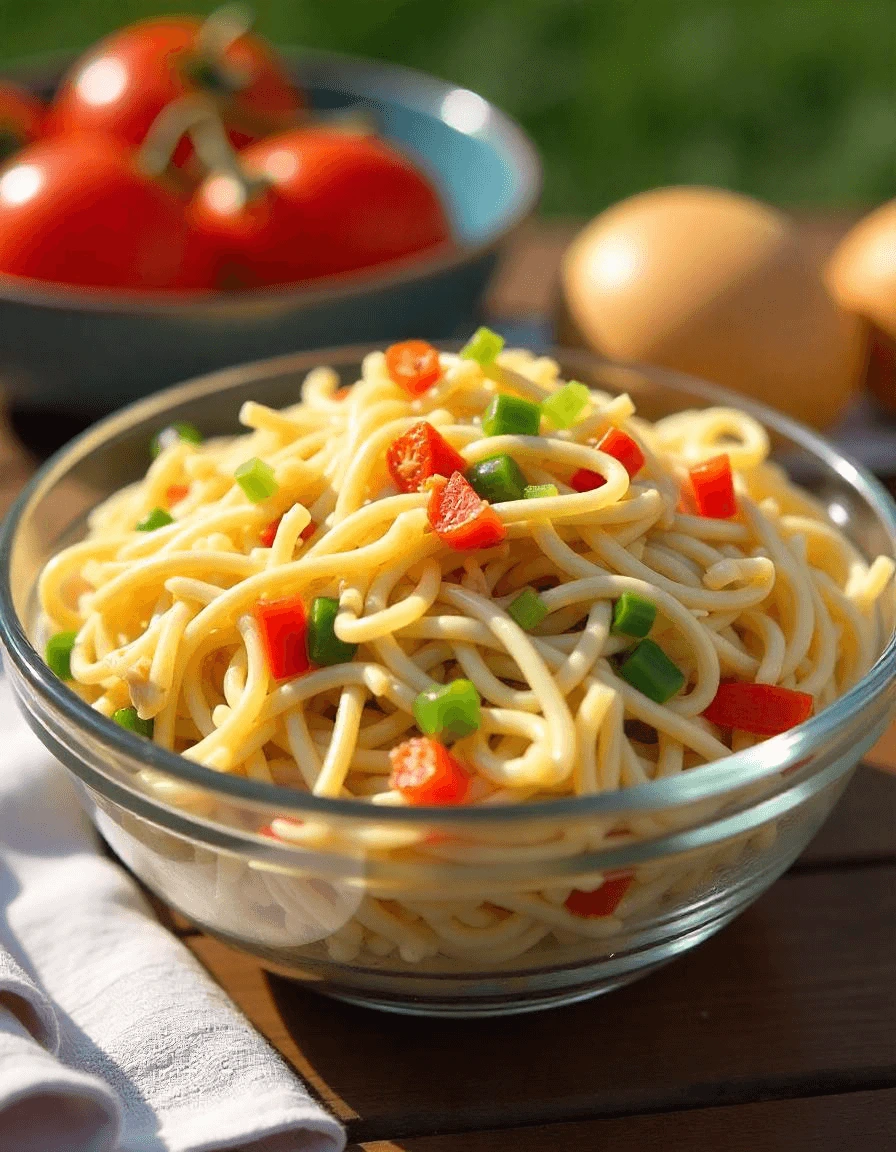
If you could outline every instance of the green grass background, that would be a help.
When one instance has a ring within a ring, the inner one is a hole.
[[[340,50],[406,63],[476,89],[518,117],[540,146],[546,168],[545,211],[589,213],[644,187],[675,182],[706,182],[739,189],[785,204],[847,206],[865,204],[896,195],[896,0],[395,0],[258,0],[258,28],[279,42]],[[207,13],[215,3],[166,4],[153,0],[0,0],[0,44],[6,57],[81,46],[129,20],[176,9]]]

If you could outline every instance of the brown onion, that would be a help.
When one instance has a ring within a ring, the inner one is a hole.
[[[570,316],[592,348],[609,357],[649,362],[701,376],[759,400],[818,427],[828,426],[840,416],[859,387],[866,356],[866,326],[831,300],[818,269],[786,215],[749,197],[713,188],[675,187],[646,192],[615,205],[592,221],[571,245],[564,262],[563,283]]]
[[[887,408],[896,411],[896,199],[883,205],[862,219],[843,239],[831,258],[826,271],[829,288],[842,307],[869,320],[872,326],[868,387]]]

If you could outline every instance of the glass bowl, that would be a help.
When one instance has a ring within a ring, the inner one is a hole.
[[[235,433],[240,405],[250,398],[278,407],[295,401],[303,375],[316,364],[333,364],[346,384],[356,379],[365,348],[293,355],[217,373],[146,399],[97,425],[53,458],[31,483],[7,519],[0,542],[0,631],[10,678],[29,724],[80,782],[82,796],[105,839],[150,889],[202,929],[257,957],[268,967],[336,997],[399,1012],[467,1016],[527,1011],[593,996],[640,977],[716,932],[762,893],[794,860],[830,813],[860,758],[885,729],[893,701],[896,646],[893,635],[877,663],[854,689],[799,728],[708,766],[623,791],[511,807],[375,808],[357,801],[324,799],[208,770],[121,729],[94,711],[50,673],[33,645],[36,580],[47,558],[83,533],[85,515],[97,502],[144,473],[151,434],[175,420],[191,421],[208,434]],[[641,413],[651,419],[685,408],[719,403],[741,405],[769,427],[775,459],[799,482],[813,490],[839,528],[867,555],[896,552],[896,510],[880,485],[805,428],[702,382],[654,368],[608,364],[582,353],[559,351],[563,373],[612,392],[630,391]],[[563,902],[573,888],[594,889],[608,876],[628,889],[613,914],[589,920],[568,915]],[[263,834],[272,819],[286,816],[301,822],[301,843],[288,845]]]

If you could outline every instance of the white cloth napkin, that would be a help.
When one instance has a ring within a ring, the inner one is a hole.
[[[103,1082],[65,1066],[52,1054],[58,1050],[60,1037],[56,1016],[46,997],[7,952],[0,947],[0,1148],[44,1152],[59,1147],[58,1132],[65,1131],[72,1148],[113,1148],[119,1127],[119,1107],[113,1091]]]
[[[321,1107],[188,952],[158,921],[124,870],[99,853],[92,827],[83,813],[71,779],[33,735],[17,713],[8,679],[0,679],[0,1150],[8,1152],[341,1152],[346,1140],[340,1124]]]

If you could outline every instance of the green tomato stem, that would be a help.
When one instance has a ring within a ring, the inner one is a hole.
[[[255,17],[253,10],[247,5],[235,2],[226,4],[212,12],[204,21],[197,36],[196,46],[198,53],[212,58],[217,62],[221,62],[228,48],[235,42],[251,30]],[[229,68],[229,62],[223,61]]]
[[[246,172],[225,131],[215,100],[205,93],[191,93],[172,102],[161,111],[152,125],[137,154],[136,161],[139,168],[148,175],[158,177],[166,172],[177,145],[185,134],[189,134],[197,155],[205,168],[211,173],[224,173],[237,184],[247,202],[269,186],[269,181]]]

